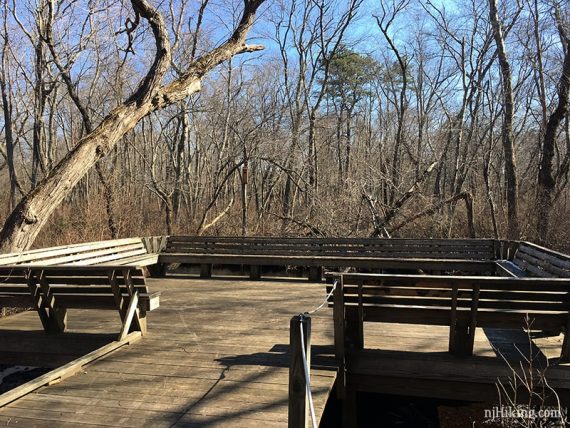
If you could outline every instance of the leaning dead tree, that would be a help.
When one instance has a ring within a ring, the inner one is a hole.
[[[430,216],[436,213],[446,205],[455,203],[463,199],[465,203],[467,218],[468,233],[470,238],[476,238],[473,208],[473,196],[468,192],[462,192],[442,201],[440,201],[429,207],[403,220],[397,224],[391,227],[390,232],[393,233],[423,217]]]
[[[82,138],[74,147],[32,191],[24,197],[8,217],[0,234],[0,252],[20,251],[29,248],[55,209],[91,167],[108,154],[128,131],[132,130],[140,120],[149,114],[178,102],[201,89],[201,79],[217,65],[239,54],[261,50],[263,46],[246,44],[246,37],[253,24],[256,11],[264,0],[244,0],[244,9],[239,23],[229,38],[220,45],[202,56],[190,62],[185,71],[170,83],[162,83],[172,64],[171,46],[168,35],[168,29],[162,16],[148,0],[130,0],[135,16],[128,31],[132,32],[140,23],[142,19],[146,20],[152,30],[156,47],[155,58],[145,77],[135,92],[124,102],[112,110],[93,131]]]

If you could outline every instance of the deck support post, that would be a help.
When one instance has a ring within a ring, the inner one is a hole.
[[[470,339],[469,325],[463,320],[458,319],[454,327],[450,329],[450,335],[449,352],[456,356],[470,356],[473,352],[473,348],[471,344]]]
[[[309,268],[309,276],[308,280],[311,282],[320,282],[322,281],[323,269],[321,266],[312,266],[310,267]]]
[[[253,280],[260,280],[261,278],[261,273],[262,267],[259,265],[251,265],[250,268],[250,279]]]
[[[339,370],[336,383],[337,398],[343,400],[346,398],[346,377],[345,354],[346,349],[345,344],[345,312],[344,301],[343,278],[341,274],[333,283],[335,287],[333,294],[333,308],[334,340],[335,357],[339,365]]]
[[[289,380],[288,421],[288,428],[304,428],[308,427],[310,422],[309,407],[307,392],[307,386],[301,342],[301,326],[303,329],[303,333],[302,337],[306,354],[307,365],[310,373],[310,366],[311,354],[310,349],[311,337],[311,317],[303,315],[293,316],[290,322],[290,343],[289,347],[290,353]]]
[[[360,304],[358,308],[345,308],[345,345],[352,351],[362,350],[364,346],[363,321],[363,312],[362,307]]]
[[[206,279],[211,278],[212,274],[212,264],[201,264],[200,267],[200,278]]]
[[[473,352],[475,335],[477,324],[477,313],[479,301],[480,285],[473,285],[471,303],[471,307],[468,318],[465,316],[459,316],[458,303],[459,290],[457,284],[452,284],[452,299],[449,346],[449,352],[457,356],[472,356]]]
[[[503,242],[502,240],[494,239],[493,242],[493,251],[495,260],[504,260],[503,253]]]
[[[563,341],[561,349],[560,362],[562,363],[569,362],[570,360],[570,312],[567,317],[566,328],[565,328]]]
[[[358,424],[357,411],[357,400],[356,391],[352,388],[349,387],[346,392],[346,396],[342,403],[342,426],[346,428],[357,428]]]
[[[149,273],[151,277],[162,278],[166,276],[167,268],[167,264],[158,262],[157,264],[148,266],[147,268]]]

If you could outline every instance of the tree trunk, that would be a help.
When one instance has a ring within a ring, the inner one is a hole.
[[[563,37],[566,41],[566,49],[562,72],[558,86],[558,103],[556,108],[550,116],[547,122],[542,144],[542,154],[538,176],[537,221],[536,238],[541,242],[546,242],[556,183],[553,172],[553,161],[555,153],[556,138],[559,126],[568,113],[568,107],[570,87],[570,39],[565,33]]]
[[[175,187],[172,195],[174,216],[177,220],[181,206],[182,194],[183,180],[185,168],[185,149],[189,141],[190,127],[188,115],[189,115],[188,106],[186,102],[182,102],[181,105],[181,133],[176,147],[175,176]]]
[[[6,36],[2,54],[2,73],[0,77],[0,89],[2,101],[4,124],[4,133],[6,148],[6,161],[8,169],[10,184],[9,205],[9,209],[12,210],[15,208],[17,201],[17,196],[16,191],[21,190],[18,180],[14,162],[14,141],[13,132],[12,109],[12,105],[9,92],[6,69],[6,48],[7,38]]]
[[[310,191],[310,199],[311,205],[315,205],[315,195],[318,189],[318,162],[315,131],[316,123],[316,114],[314,110],[312,110],[309,116],[308,135],[308,168]]]
[[[464,192],[453,196],[445,200],[440,201],[428,208],[404,220],[391,228],[389,233],[393,234],[400,229],[420,218],[433,215],[437,212],[444,206],[451,203],[455,203],[460,200],[464,200],[466,207],[468,232],[470,238],[476,238],[476,233],[474,221],[473,206],[473,196],[468,192]]]
[[[512,128],[514,107],[512,85],[511,70],[505,47],[501,24],[499,20],[497,9],[496,0],[489,0],[490,12],[490,18],[493,30],[493,35],[497,46],[497,50],[502,79],[503,105],[502,142],[505,160],[505,176],[507,200],[508,222],[508,230],[507,234],[509,239],[519,239],[520,235],[520,229],[518,219],[518,205],[517,200],[518,188]]]
[[[248,191],[248,162],[246,159],[242,168],[241,182],[242,192],[242,236],[247,236],[247,231],[248,227],[247,222],[247,213]]]
[[[34,70],[35,74],[34,91],[33,127],[32,138],[32,163],[31,184],[32,188],[36,185],[39,180],[40,174],[43,176],[49,172],[47,167],[45,147],[44,128],[44,116],[47,97],[49,93],[48,84],[45,74],[48,66],[45,55],[44,42],[47,21],[49,21],[49,14],[47,14],[47,3],[43,0],[37,5],[36,14],[36,28],[37,32],[34,44]]]

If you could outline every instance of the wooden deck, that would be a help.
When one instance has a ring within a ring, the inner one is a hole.
[[[149,335],[142,340],[91,364],[85,371],[58,384],[42,388],[0,409],[0,424],[19,427],[96,425],[141,427],[184,426],[265,427],[284,426],[287,421],[288,397],[288,365],[289,321],[292,316],[311,309],[324,299],[324,286],[303,281],[253,282],[234,279],[226,280],[202,280],[179,277],[148,281],[151,291],[162,291],[161,308],[149,315]],[[60,336],[48,336],[53,340],[46,351],[42,352],[49,338],[44,334],[36,312],[20,314],[0,322],[0,338],[14,338],[10,346],[1,346],[0,357],[11,355],[11,362],[33,348],[36,339],[40,356],[27,353],[33,362],[46,361],[48,365],[59,345],[59,353],[71,356],[90,351],[88,343],[93,347],[116,338],[107,334],[119,332],[120,324],[115,313],[97,311],[70,311],[69,324],[71,331]],[[312,382],[316,412],[321,416],[336,376],[332,352],[332,321],[329,310],[325,306],[313,319],[312,343],[313,357]],[[18,336],[28,338],[25,345],[18,345]],[[57,363],[63,363],[66,358],[56,354]]]
[[[120,349],[88,366],[83,372],[54,385],[42,388],[0,409],[0,425],[23,427],[72,427],[84,425],[144,427],[180,426],[269,427],[285,426],[287,421],[289,320],[294,315],[311,309],[323,301],[326,286],[299,280],[250,281],[233,278],[203,280],[180,275],[148,280],[150,291],[162,291],[160,309],[149,314],[149,335],[136,343]],[[526,335],[494,330],[477,330],[473,358],[456,358],[447,353],[449,327],[370,323],[365,325],[365,344],[370,350],[354,356],[349,366],[349,384],[360,390],[397,394],[481,400],[495,400],[495,375],[507,371],[506,365],[495,349],[499,348],[509,359],[517,358],[516,342],[521,349],[527,346]],[[69,313],[70,331],[62,335],[44,335],[37,313],[29,312],[0,320],[0,363],[4,362],[55,367],[115,339],[120,327],[119,317],[112,312],[74,310]],[[333,331],[331,310],[326,307],[313,316],[312,327],[313,360],[312,381],[316,411],[321,416],[336,376],[335,364],[332,357]],[[534,340],[545,356],[554,357],[560,353],[561,337]],[[570,366],[553,367],[556,380],[554,384],[570,391]]]
[[[548,367],[545,372],[550,386],[556,389],[563,407],[570,407],[570,364],[554,364],[559,356],[563,337],[533,337],[531,345],[527,332],[522,331],[476,328],[474,355],[470,357],[456,357],[448,353],[449,327],[376,323],[365,324],[364,338],[367,349],[353,353],[348,364],[348,383],[354,390],[388,394],[494,403],[498,402],[497,379],[501,379],[502,385],[508,385],[508,380],[513,378],[513,373],[509,366],[519,369],[522,361],[523,367],[528,368],[528,364],[525,360],[531,348],[535,369]]]

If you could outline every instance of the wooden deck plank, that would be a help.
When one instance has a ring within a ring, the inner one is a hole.
[[[39,418],[16,416],[0,416],[0,426],[16,426],[30,428],[54,428],[54,422],[50,420],[42,419],[40,414]],[[59,428],[77,428],[77,423],[58,421],[56,426]],[[90,427],[108,427],[113,425],[108,425],[95,423],[91,423],[84,421],[80,425]]]

